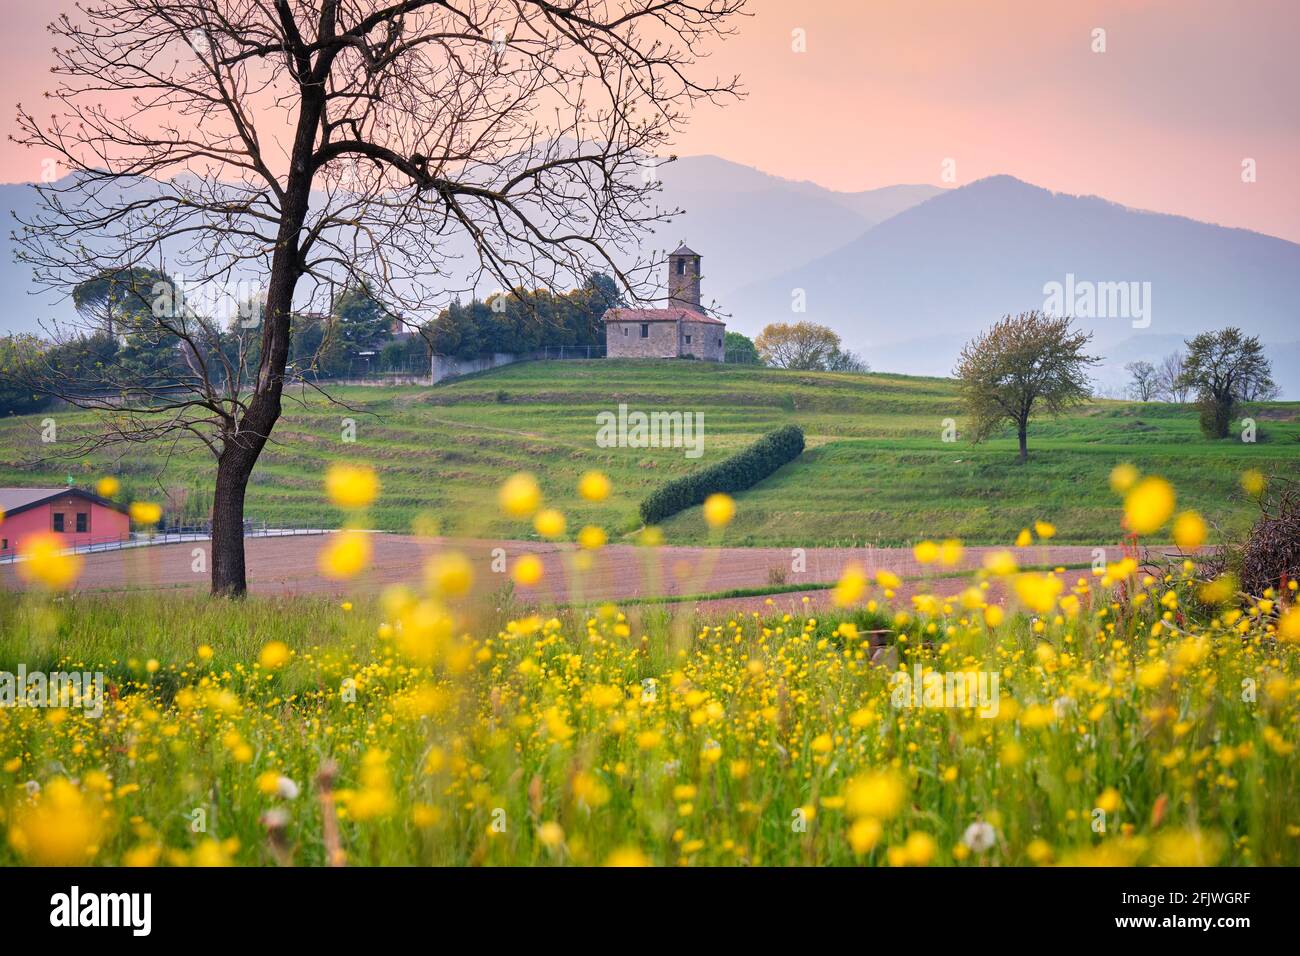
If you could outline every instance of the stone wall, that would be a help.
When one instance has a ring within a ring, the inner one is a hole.
[[[677,321],[652,321],[644,324],[648,327],[649,337],[641,337],[641,322],[612,322],[606,322],[606,357],[655,358],[676,358],[679,353]]]
[[[460,359],[444,356],[434,356],[431,365],[431,383],[436,383],[448,378],[483,371],[512,363],[530,357],[526,354],[494,353],[492,355],[471,359]]]
[[[690,354],[699,359],[720,362],[724,360],[725,352],[725,327],[717,324],[683,321],[681,325],[682,342],[680,355]],[[685,341],[689,335],[690,342]]]

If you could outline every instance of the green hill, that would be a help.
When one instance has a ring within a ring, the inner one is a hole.
[[[898,545],[933,536],[957,536],[971,543],[1005,543],[1038,517],[1056,522],[1061,542],[1102,544],[1117,540],[1119,508],[1105,480],[1113,465],[1124,460],[1174,481],[1182,507],[1195,507],[1220,526],[1243,525],[1255,507],[1238,494],[1238,475],[1249,467],[1275,472],[1294,467],[1300,447],[1300,403],[1273,403],[1256,409],[1258,443],[1203,440],[1192,406],[1099,401],[1031,426],[1029,465],[1018,466],[1011,435],[978,446],[942,440],[945,419],[964,420],[952,381],[891,375],[808,373],[678,361],[599,361],[527,362],[430,388],[343,388],[333,393],[350,407],[332,406],[311,392],[290,403],[254,476],[247,501],[249,518],[274,524],[335,526],[339,516],[322,500],[321,475],[333,459],[365,459],[379,468],[385,490],[369,524],[408,531],[418,515],[432,515],[443,532],[466,536],[519,537],[532,529],[499,517],[494,491],[507,474],[526,469],[536,473],[549,500],[568,514],[571,532],[588,522],[604,523],[613,537],[636,528],[639,499],[664,481],[726,456],[778,425],[795,422],[805,429],[808,447],[803,456],[739,498],[739,514],[725,533],[710,539],[697,510],[679,515],[663,527],[670,542],[772,545]],[[38,417],[0,421],[0,484],[52,484],[70,472],[81,483],[112,471],[138,496],[158,499],[162,487],[189,497],[191,512],[205,511],[214,462],[201,447],[125,446],[96,452],[88,461],[31,463],[52,448],[41,444]],[[705,436],[703,457],[688,460],[681,449],[599,448],[596,443],[597,413],[616,410],[621,401],[633,410],[702,412]],[[615,484],[612,501],[599,507],[580,501],[574,489],[579,474],[593,468],[605,471]],[[93,424],[88,413],[54,412],[63,447]],[[356,419],[356,443],[341,440],[344,418]]]

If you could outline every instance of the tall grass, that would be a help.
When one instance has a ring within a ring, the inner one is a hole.
[[[545,620],[518,606],[464,607],[430,656],[413,655],[396,623],[415,629],[421,611],[417,594],[345,607],[317,599],[220,602],[189,598],[1,596],[0,670],[103,670],[112,686],[109,711],[97,719],[74,710],[0,707],[0,810],[8,837],[0,862],[323,864],[335,857],[352,864],[840,864],[1299,863],[1295,745],[1300,677],[1298,645],[1280,641],[1273,601],[1199,618],[1184,610],[1197,585],[1176,566],[1163,579],[1069,577],[1066,601],[1045,615],[1022,609],[999,622],[981,607],[978,588],[958,599],[890,610],[880,591],[823,618],[683,617],[661,607],[572,609]],[[944,674],[970,670],[998,674],[997,715],[986,720],[977,707],[900,706],[890,675],[918,666]],[[972,850],[971,824],[991,826],[995,842]],[[329,846],[325,813],[338,817],[339,846]],[[266,654],[280,641],[288,655]]]
[[[743,495],[741,512],[721,543],[780,546],[913,544],[920,530],[978,543],[1006,543],[1021,528],[1048,514],[1060,525],[1062,543],[1103,544],[1114,540],[1117,512],[1103,480],[1115,463],[1135,458],[1175,482],[1185,502],[1225,529],[1239,527],[1250,516],[1250,505],[1236,497],[1235,475],[1249,467],[1275,472],[1293,461],[1300,433],[1297,404],[1273,403],[1259,420],[1258,443],[1202,440],[1192,406],[1101,401],[1030,426],[1030,463],[1017,466],[1012,435],[979,446],[943,440],[946,418],[965,424],[953,383],[940,379],[797,372],[702,363],[606,360],[526,363],[433,388],[346,388],[337,393],[351,408],[332,406],[311,393],[287,409],[256,471],[248,494],[248,516],[258,522],[333,527],[338,517],[319,497],[319,475],[335,460],[365,460],[380,470],[386,493],[369,518],[375,527],[407,532],[418,519],[453,534],[504,538],[520,531],[498,515],[491,492],[509,473],[547,463],[540,476],[547,499],[569,513],[573,530],[595,520],[622,534],[639,527],[638,502],[665,482],[720,461],[780,425],[799,424],[809,444],[801,458]],[[0,421],[0,484],[60,484],[68,470],[85,484],[105,473],[120,474],[132,495],[157,501],[163,487],[183,490],[202,503],[213,480],[211,459],[199,448],[170,455],[162,448],[106,449],[69,463],[25,464],[50,454],[33,417]],[[620,401],[640,410],[690,410],[704,413],[704,457],[687,460],[680,449],[597,448],[597,412],[614,410]],[[577,476],[593,467],[608,473],[617,492],[600,510],[573,494]],[[674,544],[703,543],[711,538],[698,514],[687,512],[664,524]],[[94,427],[88,413],[57,412],[60,437],[67,442]],[[344,417],[356,420],[356,443],[341,440]]]

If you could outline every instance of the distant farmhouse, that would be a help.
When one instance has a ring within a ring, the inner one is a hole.
[[[725,323],[704,313],[700,304],[700,256],[683,243],[669,257],[668,308],[658,309],[610,308],[603,315],[606,332],[606,357],[661,358],[693,358],[722,362],[725,354]]]
[[[61,488],[0,488],[0,514],[4,514],[4,523],[0,527],[0,556],[7,557],[17,552],[28,537],[39,534],[53,535],[62,547],[75,547],[129,540],[130,523],[126,508],[115,502],[76,487]]]

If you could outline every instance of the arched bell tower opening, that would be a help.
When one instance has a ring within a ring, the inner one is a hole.
[[[700,256],[683,243],[669,255],[668,296],[668,307],[689,309],[697,312],[701,310],[700,297],[701,282],[700,269]]]

